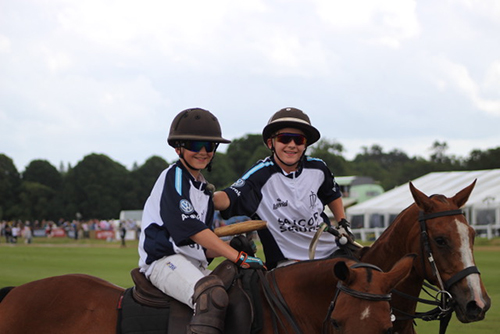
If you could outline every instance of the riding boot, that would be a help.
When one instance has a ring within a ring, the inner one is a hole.
[[[194,313],[187,330],[187,334],[222,334],[224,329],[224,325],[226,310],[229,303],[229,299],[222,282],[219,277],[210,275],[201,279],[196,283],[193,298],[194,304]]]

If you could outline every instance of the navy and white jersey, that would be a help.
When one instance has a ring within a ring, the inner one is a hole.
[[[210,193],[206,189],[207,184],[204,180],[200,182],[195,180],[193,176],[186,170],[182,163],[178,161],[163,171],[157,180],[145,205],[142,218],[141,231],[139,242],[139,267],[148,277],[152,269],[151,265],[157,260],[169,255],[180,254],[199,262],[205,268],[208,264],[204,249],[189,238],[202,230],[212,227],[214,212],[214,208]]]
[[[295,260],[307,260],[310,242],[322,222],[329,222],[324,210],[324,206],[336,199],[341,197],[340,189],[328,167],[322,160],[309,157],[305,157],[297,171],[287,174],[276,164],[271,156],[258,162],[241,178],[228,188],[224,189],[230,199],[230,206],[221,213],[224,218],[243,214],[256,219],[261,219],[268,222],[268,228],[258,232],[263,245],[267,264],[272,267],[279,261],[286,259]],[[337,248],[333,235],[324,232],[320,238],[316,251],[316,258],[325,258],[332,254]]]

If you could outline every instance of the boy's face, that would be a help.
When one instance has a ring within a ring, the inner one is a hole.
[[[187,169],[193,174],[196,175],[200,170],[205,169],[212,159],[214,154],[214,151],[207,152],[206,148],[202,147],[198,152],[192,151],[184,147],[180,147],[175,149],[179,156],[182,150],[182,158],[186,161],[188,165],[184,164]],[[191,166],[192,168],[188,167]]]
[[[274,145],[274,152],[279,158],[277,162],[283,170],[290,172],[296,169],[300,160],[306,149],[307,142],[304,134],[301,130],[293,128],[285,128],[280,130],[267,141],[268,148],[271,149]],[[285,135],[290,133],[290,136]]]

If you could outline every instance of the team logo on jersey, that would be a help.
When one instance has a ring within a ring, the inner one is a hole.
[[[313,208],[317,200],[317,194],[315,194],[315,193],[311,191],[310,196],[309,194],[310,203],[310,207]]]
[[[179,204],[179,207],[182,212],[186,214],[190,214],[194,212],[194,209],[191,203],[187,200],[186,199],[182,199]]]
[[[235,183],[233,183],[232,187],[236,187],[236,188],[244,186],[245,182],[246,181],[242,179],[238,179]]]
[[[287,207],[288,205],[288,200],[283,201],[279,198],[278,198],[276,203],[273,204],[273,209],[275,210],[282,207]]]

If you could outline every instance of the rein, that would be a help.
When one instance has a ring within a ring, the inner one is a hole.
[[[453,285],[470,274],[480,273],[476,266],[471,266],[464,269],[457,273],[448,280],[443,282],[432,253],[427,230],[426,221],[432,219],[440,217],[458,215],[465,215],[463,211],[459,209],[426,214],[420,210],[418,221],[419,221],[421,232],[422,256],[422,268],[425,276],[425,259],[429,261],[433,275],[437,278],[440,290],[434,288],[430,285],[424,282],[424,285],[436,291],[440,298],[438,303],[438,296],[434,297],[435,301],[429,301],[416,297],[411,296],[395,290],[393,292],[410,299],[416,300],[428,304],[437,305],[437,307],[427,312],[417,313],[413,315],[397,310],[406,316],[397,320],[417,319],[418,318],[425,321],[440,320],[440,334],[445,333],[453,312],[452,305],[453,298],[449,291]],[[425,289],[423,290],[430,295]],[[423,278],[428,280],[426,277]]]
[[[277,327],[276,320],[277,319],[282,327],[286,330],[285,326],[283,322],[280,318],[278,314],[277,307],[279,310],[290,324],[296,334],[304,334],[300,328],[297,324],[288,306],[281,293],[277,284],[275,276],[274,271],[270,271],[265,274],[260,270],[257,270],[260,279],[264,294],[269,305],[272,311],[273,329],[274,334],[279,332]],[[268,279],[269,275],[274,288],[271,288]]]
[[[348,287],[343,284],[341,280],[337,284],[337,290],[335,295],[329,306],[326,316],[323,322],[323,328],[322,332],[325,334],[328,333],[328,329],[329,319],[331,314],[335,308],[338,297],[341,292],[345,293],[353,297],[370,301],[391,301],[391,294],[374,294],[355,290]],[[353,265],[352,264],[351,268],[368,268],[376,270],[382,273],[382,270],[376,266],[371,264],[365,263],[357,263]],[[391,317],[392,320],[392,314]]]

